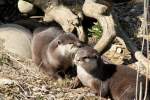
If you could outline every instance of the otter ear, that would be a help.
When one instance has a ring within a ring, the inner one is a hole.
[[[57,43],[59,46],[61,44],[61,40],[58,40]]]

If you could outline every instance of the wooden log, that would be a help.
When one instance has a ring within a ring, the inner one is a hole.
[[[108,9],[109,8],[105,5],[96,3],[96,1],[94,0],[85,0],[85,2],[83,6],[83,12],[86,16],[91,17],[97,19],[97,21],[101,24],[103,31],[102,37],[101,38],[94,47],[100,54],[103,54],[108,46],[109,45],[110,45],[112,41],[113,41],[116,35],[115,26],[115,22],[114,24],[113,18],[111,14],[109,15],[104,15],[104,13],[106,13]]]

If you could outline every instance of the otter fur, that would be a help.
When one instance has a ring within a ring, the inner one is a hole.
[[[49,28],[44,30],[39,32],[40,33],[34,33],[32,44],[32,59],[34,63],[38,66],[43,69],[43,71],[47,73],[48,75],[54,79],[57,79],[62,77],[58,73],[67,70],[72,64],[73,58],[74,54],[81,45],[80,41],[79,40],[74,34],[70,33],[63,33],[65,32],[61,29],[57,27],[51,27]]]
[[[75,55],[74,62],[77,66],[77,76],[83,85],[87,86],[94,90],[99,95],[101,94],[102,97],[112,97],[113,100],[133,100],[135,99],[136,89],[136,82],[137,72],[133,69],[129,68],[129,66],[122,65],[106,64],[103,61],[99,55],[96,50],[95,50],[91,47],[86,47],[80,48]],[[144,76],[140,76],[139,79],[139,83],[142,82],[143,94],[144,92],[145,78]],[[149,100],[150,92],[150,91],[148,87],[148,93],[147,100]],[[138,92],[140,91],[138,88]],[[139,94],[138,95],[139,97]]]

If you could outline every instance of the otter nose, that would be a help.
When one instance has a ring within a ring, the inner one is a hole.
[[[83,44],[79,42],[75,45],[80,48],[84,45]]]

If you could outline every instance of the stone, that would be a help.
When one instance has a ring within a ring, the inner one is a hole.
[[[34,7],[34,5],[30,3],[23,0],[19,0],[18,3],[18,8],[21,13],[28,13],[32,11]]]
[[[3,78],[1,78],[0,81],[0,86],[7,85],[12,85],[16,82],[14,80]]]
[[[18,55],[21,57],[31,58],[31,45],[32,33],[27,29],[19,25],[15,24],[3,24],[5,25],[0,25],[0,39],[4,40],[4,41],[2,45],[3,45],[5,50],[9,50],[8,51]]]

